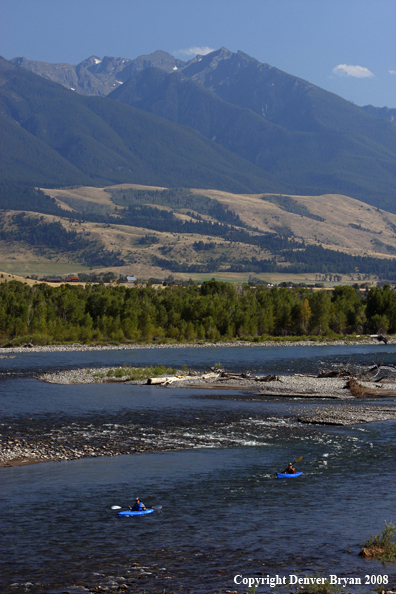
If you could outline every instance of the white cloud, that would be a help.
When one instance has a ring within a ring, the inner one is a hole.
[[[396,75],[396,70],[389,70],[388,72],[392,75]]]
[[[370,70],[362,66],[354,65],[341,64],[333,68],[332,72],[339,76],[349,76],[357,78],[367,78],[375,76]]]
[[[176,54],[191,57],[199,54],[200,55],[206,55],[216,50],[207,46],[199,47],[194,46],[196,47],[192,47],[175,52]]]

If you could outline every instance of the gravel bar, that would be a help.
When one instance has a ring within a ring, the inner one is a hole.
[[[62,345],[46,345],[42,346],[29,344],[19,347],[0,347],[0,355],[6,355],[12,353],[22,353],[27,351],[36,352],[62,352],[85,351],[105,351],[114,350],[118,351],[127,350],[162,349],[181,348],[212,348],[261,347],[265,348],[272,347],[289,347],[293,346],[300,347],[306,347],[350,345],[378,345],[380,344],[376,338],[370,338],[369,337],[359,340],[351,340],[317,341],[313,340],[250,342],[245,341],[217,342],[213,343],[209,342],[180,343],[160,344],[128,344],[86,345],[78,343]],[[396,339],[392,338],[388,338],[388,344],[396,344]]]

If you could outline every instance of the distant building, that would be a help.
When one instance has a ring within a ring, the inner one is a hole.
[[[128,283],[133,283],[137,281],[137,278],[133,276],[127,276],[126,278]]]
[[[79,277],[77,276],[71,275],[66,278],[66,282],[79,282]]]

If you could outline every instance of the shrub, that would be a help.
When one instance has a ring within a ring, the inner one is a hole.
[[[363,552],[365,550],[377,550],[373,556],[381,561],[385,562],[386,561],[391,562],[396,560],[396,526],[393,522],[389,523],[385,522],[385,527],[381,534],[373,535],[362,545],[363,549],[360,553],[365,556],[368,554]]]

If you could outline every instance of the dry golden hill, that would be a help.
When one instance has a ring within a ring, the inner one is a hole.
[[[0,283],[8,282],[13,281],[24,282],[30,285],[31,286],[37,284],[38,281],[30,279],[26,279],[25,277],[7,273],[5,272],[1,272],[0,270]]]
[[[103,188],[81,187],[66,189],[44,189],[45,193],[53,197],[65,213],[64,217],[34,213],[25,214],[44,223],[59,221],[67,231],[74,231],[108,254],[115,251],[124,262],[123,266],[92,265],[82,251],[75,254],[71,248],[62,252],[24,241],[0,240],[0,269],[21,274],[68,274],[91,269],[110,269],[122,274],[133,274],[140,278],[164,278],[175,271],[152,263],[158,258],[189,264],[204,264],[212,259],[227,263],[253,259],[267,259],[271,257],[269,250],[244,242],[232,241],[216,236],[156,231],[151,229],[116,223],[78,222],[70,218],[73,211],[92,212],[92,208],[98,208],[99,213],[115,215],[120,212],[112,199],[111,190],[130,189],[150,191],[165,189],[131,184]],[[219,203],[239,216],[244,226],[252,235],[266,233],[291,237],[308,245],[316,245],[354,255],[394,259],[396,255],[396,215],[373,207],[347,196],[332,194],[317,196],[304,196],[264,194],[235,194],[213,190],[192,189],[191,194],[205,196]],[[173,211],[177,218],[185,220],[216,220],[211,216],[183,208],[172,209],[168,206],[153,204],[156,208]],[[228,273],[221,268],[205,276],[246,280],[249,274]],[[14,210],[1,214],[2,230],[13,230]],[[176,277],[199,277],[199,274],[175,273]],[[196,250],[196,242],[202,241],[208,249]],[[316,274],[304,275],[304,280],[313,280]],[[280,271],[271,278],[279,280]]]
[[[350,197],[336,194],[310,196],[258,194],[254,195],[244,194],[235,194],[214,190],[191,189],[193,194],[204,195],[216,200],[240,216],[243,222],[261,232],[270,232],[277,233],[281,230],[290,230],[296,238],[303,240],[309,244],[319,244],[326,248],[341,250],[354,255],[368,254],[375,257],[392,256],[396,255],[396,215],[379,209]],[[45,189],[46,193],[55,198],[60,207],[69,210],[69,202],[74,199],[103,205],[114,211],[115,205],[111,200],[111,194],[108,190],[126,188],[153,190],[161,190],[165,188],[130,184],[122,184],[105,188],[81,187],[74,189]],[[288,211],[275,202],[277,197],[290,199],[316,218]],[[275,201],[270,201],[268,197],[273,197]],[[179,216],[184,216],[180,211]]]
[[[289,199],[306,209],[313,215],[324,220],[317,220],[301,214],[289,212],[275,203],[268,200],[271,195],[276,199],[276,195],[266,194],[255,195],[235,194],[213,190],[191,190],[195,193],[202,194],[217,200],[238,214],[244,222],[262,232],[277,232],[281,229],[289,229],[295,237],[303,240],[308,244],[319,244],[326,248],[344,251],[353,255],[361,255],[365,254],[376,257],[396,256],[396,215],[376,208],[347,196],[332,194],[316,196],[277,195]]]

